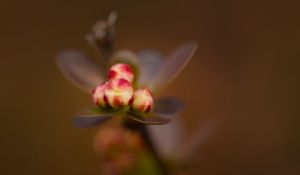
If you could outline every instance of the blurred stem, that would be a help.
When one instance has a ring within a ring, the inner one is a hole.
[[[170,173],[167,168],[165,164],[159,155],[153,144],[149,135],[149,133],[145,124],[143,124],[130,120],[126,120],[123,126],[126,128],[140,133],[140,134],[143,138],[146,145],[156,161],[157,164],[162,174],[163,175],[170,175]]]

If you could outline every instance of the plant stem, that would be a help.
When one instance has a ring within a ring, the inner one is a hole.
[[[168,170],[158,153],[153,144],[148,132],[147,127],[145,124],[138,123],[134,121],[128,120],[124,122],[124,126],[129,129],[140,133],[143,138],[146,145],[156,161],[157,164],[163,175],[170,175],[170,174]]]

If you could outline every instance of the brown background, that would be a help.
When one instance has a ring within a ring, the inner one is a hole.
[[[129,1],[110,1],[92,0],[88,1],[30,0],[2,2],[0,8],[1,31],[0,35],[1,41],[0,73],[1,85],[0,170],[0,174],[45,175],[49,174],[68,175],[99,175],[99,168],[91,146],[91,141],[97,129],[76,129],[71,126],[72,113],[92,103],[90,97],[66,81],[55,65],[54,58],[57,53],[66,48],[76,48],[95,53],[85,42],[84,36],[96,20],[106,18],[110,10],[116,10],[121,14],[117,24],[118,38],[117,43],[119,48],[127,48],[136,51],[142,48],[156,48],[166,53],[183,42],[196,39],[199,44],[199,49],[191,62],[184,71],[166,91],[164,95],[175,95],[185,100],[188,105],[184,116],[191,132],[201,122],[212,119],[218,123],[216,131],[199,149],[199,154],[194,156],[195,164],[190,174],[203,174],[207,175],[222,174],[238,175],[253,174],[299,174],[300,135],[298,79],[300,50],[299,45],[299,5],[293,2],[257,1],[219,1],[215,0],[191,1],[160,1],[156,0],[146,1],[135,0]]]

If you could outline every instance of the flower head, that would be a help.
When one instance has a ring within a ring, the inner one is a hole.
[[[113,43],[114,25],[117,15],[113,13],[106,22],[98,22],[93,30],[89,35],[88,40],[103,53],[100,66],[95,61],[78,51],[71,50],[64,52],[58,56],[58,65],[64,75],[76,85],[89,92],[94,89],[92,94],[94,103],[101,109],[91,114],[78,115],[75,117],[74,124],[79,127],[86,127],[98,124],[116,115],[116,112],[122,112],[125,121],[129,118],[141,123],[148,124],[165,124],[171,121],[165,117],[182,112],[183,107],[183,103],[176,98],[171,97],[165,98],[157,98],[156,96],[170,81],[174,79],[189,61],[196,50],[197,44],[194,42],[185,44],[177,48],[164,60],[156,51],[150,50],[145,50],[136,54],[127,50],[114,51]],[[107,108],[111,110],[102,110]],[[109,65],[113,65],[108,69]],[[133,72],[132,66],[135,68]]]
[[[97,22],[92,31],[87,36],[88,42],[100,50],[101,56],[101,64],[79,51],[75,50],[67,50],[59,55],[57,61],[58,65],[64,76],[77,86],[86,91],[92,94],[93,100],[98,108],[92,112],[76,115],[73,122],[76,127],[85,127],[94,126],[113,118],[115,116],[121,114],[122,123],[128,124],[130,119],[140,123],[156,125],[170,122],[170,117],[181,113],[184,105],[182,101],[173,97],[157,97],[157,94],[179,74],[191,59],[197,47],[195,42],[185,44],[177,48],[169,55],[164,59],[157,51],[149,50],[144,50],[135,54],[128,50],[115,50],[114,43],[115,34],[114,25],[116,18],[116,13],[112,13],[107,21],[103,21]],[[143,149],[144,144],[140,134],[130,134],[124,139],[123,130],[109,130],[101,133],[95,144],[96,151],[100,152],[101,154],[112,153],[111,149],[116,149],[122,153],[115,157],[114,154],[106,155],[107,160],[107,168],[116,174],[116,169],[130,169],[135,162],[135,159],[130,151]],[[173,138],[179,135],[177,132],[165,132],[163,127],[150,127],[150,133],[157,131],[154,135],[162,136],[163,141],[158,143],[170,143],[177,146],[176,142],[172,142]],[[176,128],[179,122],[175,120],[173,123],[164,127]],[[124,145],[129,150],[123,150]],[[165,150],[171,150],[167,145]],[[161,135],[167,133],[173,135]],[[167,136],[171,142],[166,140]],[[158,130],[159,128],[164,130]]]
[[[139,89],[134,92],[133,88],[130,82],[132,82],[134,76],[131,68],[129,65],[120,63],[112,66],[109,70],[108,75],[109,81],[102,83],[95,88],[92,93],[93,99],[95,104],[100,107],[104,109],[107,107],[114,109],[121,109],[125,107],[130,106],[132,110],[144,113],[148,113],[152,110],[153,106],[153,99],[152,94],[149,89],[145,88]]]

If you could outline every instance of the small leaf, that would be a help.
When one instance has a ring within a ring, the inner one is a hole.
[[[154,113],[147,114],[143,114],[130,111],[131,112],[128,112],[129,117],[133,120],[143,124],[152,125],[163,125],[168,123],[172,121],[171,120],[166,118],[160,117],[156,115],[152,114]]]
[[[97,113],[95,114],[80,114],[76,115],[74,119],[73,120],[73,125],[77,127],[88,127],[95,126],[108,120],[112,118],[113,116],[114,115],[109,113],[105,114]]]

